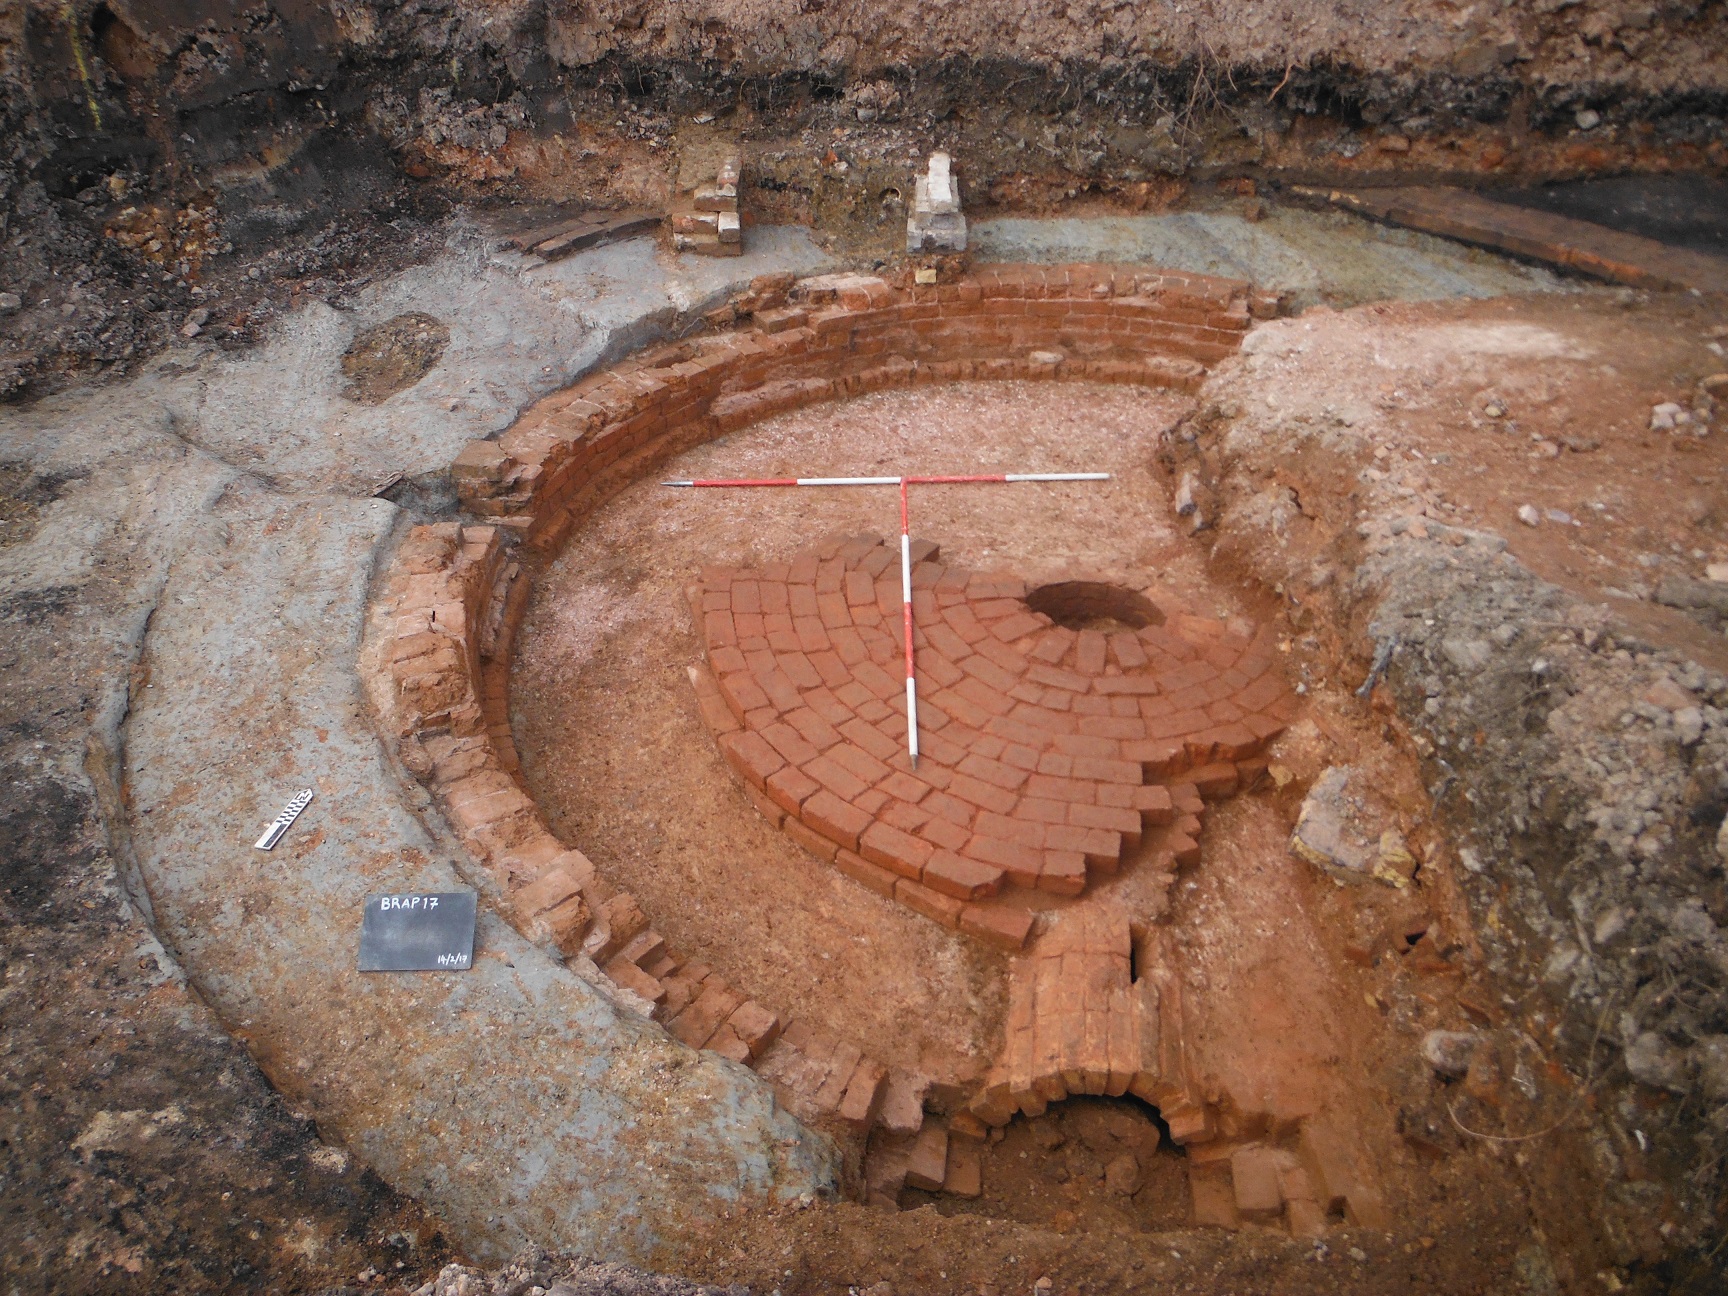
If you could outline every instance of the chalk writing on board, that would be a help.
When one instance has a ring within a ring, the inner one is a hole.
[[[472,892],[373,895],[366,900],[361,929],[359,969],[363,971],[463,971],[472,968],[476,920],[476,895]]]

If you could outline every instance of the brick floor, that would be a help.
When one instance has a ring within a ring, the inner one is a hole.
[[[1017,925],[965,913],[990,906],[1003,885],[1062,895],[1080,894],[1095,876],[1113,874],[1146,829],[1174,824],[1170,852],[1178,864],[1194,860],[1203,801],[1232,794],[1241,780],[1237,762],[1252,760],[1283,727],[1294,700],[1278,673],[1268,634],[1247,640],[1218,621],[1168,606],[1168,594],[1147,590],[1167,607],[1163,622],[1134,631],[1069,630],[1027,607],[1025,584],[1002,573],[977,574],[940,561],[936,546],[920,542],[913,586],[936,594],[918,607],[922,756],[914,769],[906,751],[900,640],[880,627],[885,606],[898,610],[897,546],[869,534],[828,537],[788,562],[757,571],[709,567],[693,592],[713,682],[695,675],[701,709],[733,770],[784,814],[783,830],[824,859],[849,851],[843,869],[939,922],[1006,944]],[[771,630],[772,608],[820,609],[795,639]]]

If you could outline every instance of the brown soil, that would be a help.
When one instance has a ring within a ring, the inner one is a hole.
[[[436,365],[449,341],[449,330],[441,321],[423,312],[411,312],[393,317],[359,333],[341,359],[341,369],[349,381],[348,397],[365,404],[379,404],[392,395],[415,384]]]
[[[1653,601],[1664,577],[1704,578],[1706,564],[1728,560],[1728,500],[1721,488],[1728,462],[1722,415],[1678,433],[1650,430],[1652,407],[1665,401],[1693,407],[1701,378],[1726,370],[1719,311],[1702,302],[1594,290],[1580,294],[1452,303],[1383,305],[1340,317],[1319,310],[1260,334],[1245,361],[1268,417],[1288,425],[1335,425],[1371,442],[1373,462],[1356,484],[1404,496],[1411,514],[1502,534],[1516,557],[1539,576],[1586,597],[1608,601],[1618,616],[1651,642],[1682,649],[1707,668],[1728,669],[1728,642],[1679,610]],[[1307,481],[1293,464],[1300,490],[1347,491],[1350,483]],[[1543,515],[1534,527],[1519,521],[1522,504]]]

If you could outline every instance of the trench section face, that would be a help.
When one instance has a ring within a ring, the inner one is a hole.
[[[931,855],[883,862],[881,821],[812,827],[796,794],[769,795],[770,772],[734,755],[750,732],[728,648],[743,652],[736,626],[704,644],[715,675],[693,672],[701,712],[763,815],[815,854],[939,924],[1014,951],[1000,1046],[982,1081],[957,1089],[868,1056],[861,1046],[747,997],[696,951],[672,949],[635,899],[552,833],[527,790],[507,715],[509,662],[532,571],[553,554],[598,502],[668,455],[779,411],[854,392],[976,377],[1081,378],[1163,387],[1192,385],[1202,368],[1181,349],[1211,360],[1250,316],[1241,286],[1088,267],[998,272],[923,294],[855,275],[757,287],[750,328],[661,349],[543,403],[498,443],[475,443],[456,463],[465,504],[497,522],[422,528],[409,538],[386,592],[400,626],[428,636],[442,665],[396,672],[393,715],[407,763],[431,783],[456,828],[489,868],[522,929],[604,969],[621,997],[686,1041],[756,1067],[803,1118],[870,1141],[866,1189],[881,1201],[923,1189],[976,1198],[984,1150],[1017,1118],[1035,1118],[1070,1094],[1136,1095],[1157,1105],[1171,1140],[1211,1144],[1211,1161],[1231,1174],[1193,1187],[1195,1218],[1231,1224],[1247,1209],[1308,1233],[1332,1217],[1373,1218],[1379,1202],[1351,1149],[1310,1123],[1287,1126],[1277,1147],[1224,1096],[1203,1095],[1183,1045],[1182,989],[1155,924],[1163,909],[1124,888],[1119,906],[1102,889],[1071,913],[984,904],[1012,871],[981,856],[1019,843],[975,830],[1012,804],[972,805],[966,840],[945,849],[972,867],[926,875]],[[1072,901],[1150,839],[1162,843],[1128,873],[1168,881],[1195,858],[1204,797],[1226,795],[1264,768],[1257,753],[1293,710],[1263,641],[1144,589],[1101,580],[1022,582],[964,577],[948,584],[981,628],[975,602],[1012,605],[1017,635],[988,634],[992,645],[1079,683],[1100,733],[1052,732],[1024,775],[1062,781],[1076,808],[1115,827],[1022,818],[1016,832],[1040,835],[1040,866],[1011,880],[1035,896]],[[850,552],[854,573],[883,549],[870,537],[851,537],[792,559],[812,572]],[[707,600],[740,576],[712,570],[694,593],[708,628]],[[986,761],[1014,768],[960,744],[939,769]],[[1254,713],[1229,700],[1264,679],[1268,692]],[[1284,1185],[1270,1207],[1248,1189],[1267,1177]],[[919,564],[932,604],[946,571]],[[973,729],[1000,756],[1005,740]],[[951,793],[925,784],[916,799]]]

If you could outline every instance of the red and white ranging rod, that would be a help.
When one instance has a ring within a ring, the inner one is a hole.
[[[910,551],[908,489],[912,485],[1003,484],[1110,480],[1110,473],[1036,473],[1028,474],[977,474],[965,475],[751,479],[695,479],[664,481],[665,486],[687,488],[809,487],[840,486],[898,486],[900,495],[904,650],[906,678],[906,708],[908,728],[908,749],[912,766],[916,769],[919,752],[913,634],[913,612]]]

